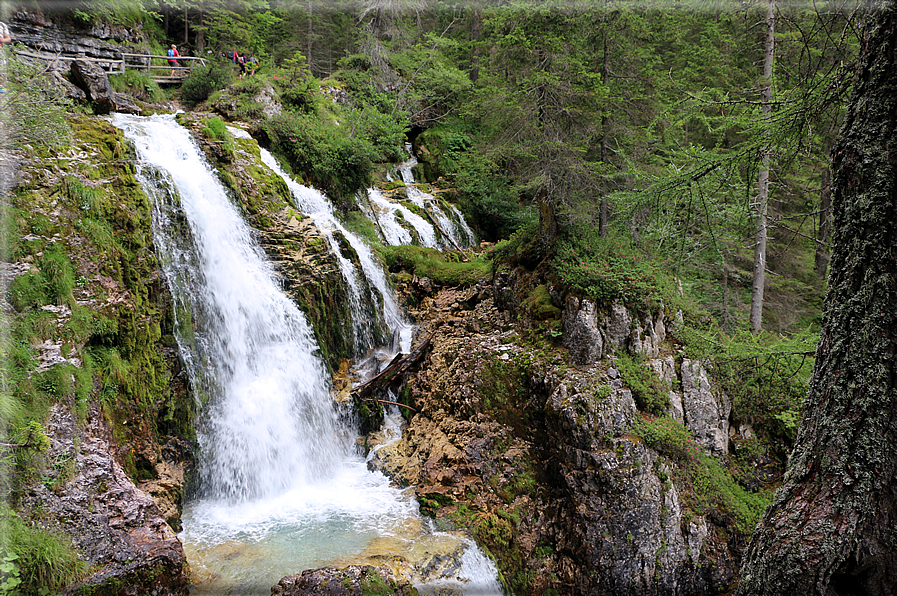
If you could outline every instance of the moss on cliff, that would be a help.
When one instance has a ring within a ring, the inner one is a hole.
[[[9,485],[14,501],[31,483],[41,481],[52,490],[60,490],[70,474],[60,462],[48,462],[42,453],[49,445],[45,424],[52,404],[69,409],[74,420],[84,421],[91,401],[98,403],[116,438],[117,458],[134,481],[153,476],[168,434],[187,439],[193,435],[191,400],[171,390],[171,369],[177,366],[177,356],[162,344],[166,294],[151,245],[151,204],[135,177],[129,153],[119,131],[105,120],[76,115],[69,118],[73,141],[65,150],[32,153],[22,168],[22,182],[15,192],[6,225],[13,238],[3,256],[20,275],[7,287],[7,296],[14,308],[2,350],[13,357],[3,359],[4,390],[2,397],[9,423],[2,442],[21,443]]]

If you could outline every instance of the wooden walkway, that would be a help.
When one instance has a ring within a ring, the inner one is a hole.
[[[30,50],[22,50],[16,49],[15,53],[22,58],[35,60],[48,64],[55,62],[71,62],[77,60],[81,60],[97,64],[109,75],[123,74],[128,70],[136,70],[147,75],[158,84],[178,84],[188,77],[194,67],[198,65],[206,65],[206,60],[200,57],[184,56],[178,57],[179,66],[173,68],[169,65],[167,56],[159,55],[126,53],[122,52],[119,58],[92,58],[75,55],[66,55]]]

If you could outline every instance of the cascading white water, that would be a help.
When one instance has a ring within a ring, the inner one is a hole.
[[[154,240],[173,296],[179,343],[196,392],[205,400],[198,424],[200,495],[184,505],[182,539],[194,573],[194,595],[264,595],[284,575],[346,559],[366,549],[374,538],[396,534],[412,520],[421,521],[413,498],[391,487],[383,474],[369,472],[352,448],[353,431],[341,425],[330,397],[329,384],[305,317],[276,285],[274,273],[245,223],[186,131],[171,116],[143,117],[116,115],[111,119],[136,146],[138,176],[154,202]],[[500,594],[493,567],[474,546],[466,547],[463,558],[478,561],[474,566],[462,561],[458,589],[463,593]]]
[[[438,222],[441,231],[449,236],[451,242],[443,242],[443,247],[457,246],[463,248],[471,246],[475,241],[475,236],[467,224],[463,216],[454,205],[446,204],[452,213],[452,217],[448,216],[442,208],[442,202],[432,195],[419,189],[416,185],[413,173],[413,168],[418,162],[412,151],[410,143],[406,143],[406,149],[409,154],[409,159],[398,166],[398,170],[403,181],[406,185],[407,196],[414,204],[425,210]]]
[[[399,339],[397,349],[406,352],[410,350],[412,327],[403,315],[395,299],[382,268],[376,261],[371,249],[355,234],[346,229],[334,215],[332,205],[325,195],[317,190],[297,183],[284,172],[272,154],[263,148],[259,148],[262,161],[285,181],[299,210],[305,215],[312,218],[318,228],[328,237],[331,247],[341,261],[347,263],[343,273],[347,280],[358,277],[353,263],[342,255],[339,245],[332,234],[332,230],[338,230],[348,242],[356,253],[365,279],[373,288],[368,300],[370,304],[376,305],[377,315],[390,331],[397,334]],[[370,333],[366,333],[367,343],[356,341],[356,345],[363,350],[373,347]],[[364,328],[365,324],[370,326],[370,320],[353,323],[355,328]],[[248,133],[232,128],[234,134],[248,137]],[[362,307],[358,312],[364,314]]]
[[[374,212],[367,214],[369,218],[378,223],[387,243],[391,245],[405,245],[414,243],[415,239],[411,234],[408,227],[415,231],[417,243],[421,246],[431,248],[439,248],[435,228],[428,222],[401,204],[388,201],[377,188],[370,188],[368,192],[369,203]],[[400,220],[407,222],[408,226],[403,225]]]

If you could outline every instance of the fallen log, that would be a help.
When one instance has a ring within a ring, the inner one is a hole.
[[[350,393],[358,399],[371,399],[375,393],[379,393],[394,384],[398,384],[397,380],[404,377],[410,367],[420,360],[430,343],[434,334],[430,333],[409,354],[397,355],[385,369],[370,379],[353,388]]]

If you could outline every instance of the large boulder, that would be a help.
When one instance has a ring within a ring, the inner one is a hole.
[[[115,96],[105,71],[95,63],[82,60],[74,60],[71,66],[71,75],[76,85],[86,93],[88,99],[93,103],[95,112],[99,114],[108,114],[116,109]]]
[[[328,567],[304,571],[300,574],[287,576],[281,579],[272,589],[272,596],[361,596],[369,594],[404,596],[417,596],[418,592],[410,583],[398,580],[386,567],[362,566],[355,565],[340,569],[336,569]]]

